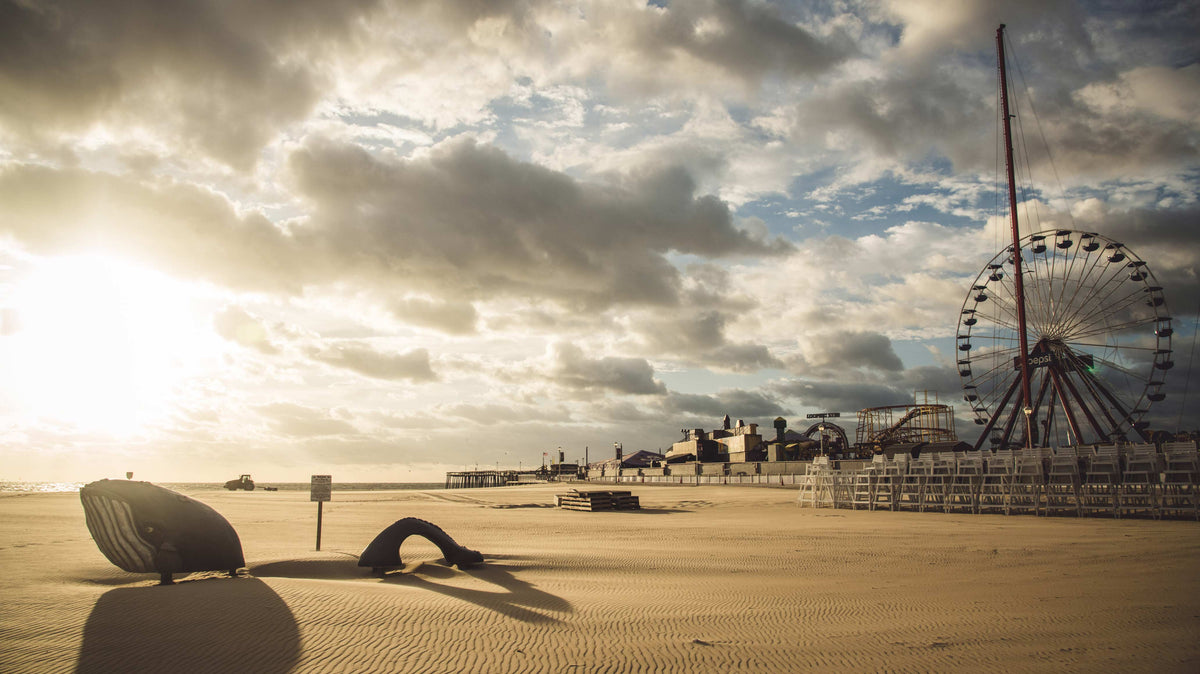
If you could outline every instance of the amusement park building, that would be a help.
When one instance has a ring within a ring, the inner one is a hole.
[[[926,401],[864,409],[858,413],[857,441],[852,443],[842,427],[823,418],[803,432],[789,429],[786,419],[776,418],[773,423],[776,432],[774,439],[765,441],[758,431],[758,424],[747,424],[741,420],[732,428],[727,415],[721,428],[706,432],[702,428],[682,429],[683,439],[673,444],[665,456],[665,462],[673,464],[683,462],[722,463],[779,462],[810,460],[817,454],[827,454],[835,458],[870,458],[873,454],[903,447],[903,451],[918,453],[923,449],[938,448],[948,451],[960,451],[971,447],[959,441],[954,432],[952,407],[931,401],[926,396]]]
[[[666,455],[666,461],[670,463],[686,461],[715,462],[742,462],[758,460],[762,457],[756,457],[763,439],[757,430],[757,424],[746,425],[741,419],[736,427],[731,428],[726,416],[724,427],[707,433],[701,428],[683,429],[684,439],[679,442],[674,443]]]

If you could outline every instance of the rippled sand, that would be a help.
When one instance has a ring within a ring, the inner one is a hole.
[[[634,487],[643,511],[586,513],[553,508],[556,485],[493,489],[419,492],[336,492],[325,508],[322,552],[314,552],[316,507],[303,492],[189,492],[225,515],[241,535],[249,572],[237,580],[195,573],[172,587],[156,587],[156,577],[124,573],[107,562],[89,538],[77,494],[3,494],[0,503],[0,671],[506,672],[763,671],[1200,671],[1200,523],[799,509],[792,490],[744,487]],[[407,568],[379,579],[356,565],[356,555],[384,527],[408,515],[433,521],[464,545],[484,553],[486,564],[466,571],[444,566],[432,544],[410,538],[401,551]]]

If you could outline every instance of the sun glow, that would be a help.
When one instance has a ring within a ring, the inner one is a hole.
[[[120,435],[133,434],[168,414],[180,392],[180,385],[215,348],[211,330],[191,307],[186,287],[168,277],[101,256],[82,256],[44,260],[25,278],[14,285],[8,304],[10,318],[6,336],[0,337],[0,364],[5,374],[0,388],[30,423],[56,423],[80,431],[97,431]]]

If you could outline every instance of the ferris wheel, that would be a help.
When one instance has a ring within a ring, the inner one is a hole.
[[[1146,263],[1123,245],[1098,234],[1071,230],[1048,230],[1023,237],[1019,242],[1028,357],[1029,404],[1023,403],[1020,331],[1017,312],[1021,299],[1013,273],[1015,266],[1012,245],[996,256],[980,271],[963,303],[957,337],[958,367],[966,399],[973,411],[975,423],[985,427],[975,447],[1025,445],[1059,446],[1124,441],[1146,441],[1144,418],[1151,404],[1164,400],[1164,374],[1174,366],[1171,349],[1172,328],[1163,293]]]

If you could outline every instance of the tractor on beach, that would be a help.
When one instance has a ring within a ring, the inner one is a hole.
[[[255,489],[255,484],[250,475],[248,474],[243,474],[237,479],[228,481],[224,484],[224,488],[231,491],[235,491],[241,489],[247,491],[251,491]]]

